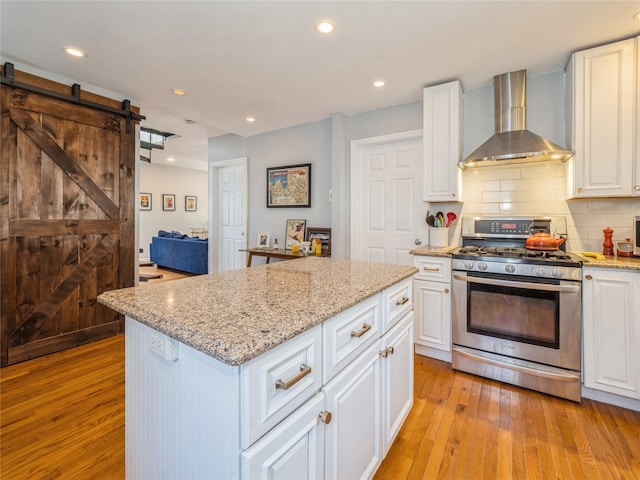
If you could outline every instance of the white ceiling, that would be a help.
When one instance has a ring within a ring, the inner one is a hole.
[[[183,138],[167,142],[167,152],[152,155],[154,163],[172,154],[182,164],[206,162],[207,137],[229,133],[247,136],[323,119],[338,111],[350,115],[420,100],[424,86],[459,78],[465,90],[491,85],[494,75],[524,68],[532,75],[564,69],[572,51],[638,34],[640,22],[632,17],[640,10],[640,0],[622,1],[295,1],[58,1],[0,1],[2,62],[11,61],[19,67],[39,69],[115,92],[141,106],[145,126],[181,134]],[[323,17],[335,21],[337,31],[327,38],[315,32],[314,24]],[[67,44],[84,49],[88,55],[84,60],[67,57],[60,49]],[[383,90],[371,87],[376,78],[387,82]],[[176,87],[188,92],[180,98],[170,91]],[[249,114],[257,119],[252,125],[244,121]],[[184,119],[196,120],[196,126],[185,126]]]

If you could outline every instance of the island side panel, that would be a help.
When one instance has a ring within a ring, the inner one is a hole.
[[[238,478],[240,449],[239,420],[240,391],[239,368],[224,364],[182,343],[178,343],[178,360],[170,361],[162,357],[149,346],[150,337],[157,346],[166,336],[143,324],[126,317],[126,471],[128,479],[187,479]]]

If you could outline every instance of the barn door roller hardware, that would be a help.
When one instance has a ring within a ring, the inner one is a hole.
[[[81,86],[78,84],[73,84],[71,88],[71,94],[69,95],[49,90],[21,82],[15,80],[14,65],[9,62],[5,62],[0,83],[4,85],[9,85],[46,96],[96,109],[105,112],[125,117],[126,121],[126,132],[131,134],[131,122],[143,120],[147,117],[135,113],[131,111],[131,104],[129,100],[123,100],[121,109],[116,108],[89,101],[81,98]]]

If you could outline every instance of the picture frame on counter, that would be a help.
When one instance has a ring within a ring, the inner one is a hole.
[[[150,193],[140,193],[139,196],[139,209],[142,211],[148,211],[152,210],[152,194]]]
[[[197,211],[197,197],[195,196],[185,196],[185,211]]]
[[[305,239],[305,234],[306,220],[294,219],[288,219],[286,223],[286,236],[285,249],[290,250],[294,244],[301,244]]]
[[[301,207],[311,207],[311,163],[305,164],[267,168],[267,208],[279,208],[286,207],[290,208]]]
[[[162,195],[163,201],[163,210],[166,211],[175,211],[175,194],[164,194]]]
[[[256,248],[263,249],[269,249],[271,244],[270,239],[271,234],[266,232],[261,232],[257,234]]]
[[[307,227],[306,232],[306,240],[313,243],[316,238],[320,240],[322,244],[322,254],[327,256],[331,255],[331,228],[321,227]]]

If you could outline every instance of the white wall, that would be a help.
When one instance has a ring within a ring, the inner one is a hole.
[[[209,139],[209,160],[213,162],[248,156],[248,180],[249,230],[248,235],[249,247],[254,244],[258,232],[270,232],[272,242],[277,238],[283,249],[287,219],[302,219],[307,221],[307,226],[318,227],[331,227],[331,206],[329,198],[330,193],[332,168],[331,159],[331,119],[319,121],[245,138],[229,135]],[[311,163],[311,208],[266,208],[266,168],[300,164]]]
[[[152,211],[139,211],[139,248],[144,250],[139,255],[140,261],[149,260],[149,245],[153,236],[156,236],[159,229],[170,231],[174,230],[189,234],[191,228],[206,228],[208,212],[208,175],[205,171],[151,164],[146,162],[140,162],[139,176],[140,182],[140,193],[152,193]],[[162,194],[174,194],[176,198],[176,206],[175,211],[163,211]],[[197,196],[197,211],[185,211],[185,197],[187,196]]]
[[[348,166],[348,155],[343,158],[344,144],[352,140],[418,129],[422,128],[422,101],[349,116],[335,114],[331,119],[246,138],[230,136],[209,139],[209,158],[214,161],[246,156],[250,159],[249,189],[250,193],[250,239],[259,231],[270,231],[277,236],[284,234],[284,219],[298,217],[321,223],[312,226],[329,226],[333,228],[334,243],[338,234],[348,243],[348,231],[336,231],[336,227],[345,230],[342,220],[332,218],[326,193],[331,188],[341,188],[339,192],[334,191],[334,200],[342,204],[333,206],[333,213],[338,209],[348,210],[348,188],[334,179],[316,177],[317,165],[333,165],[332,170]],[[602,228],[613,227],[615,241],[631,236],[631,215],[640,215],[640,199],[566,200],[564,166],[558,162],[541,165],[519,165],[471,169],[463,172],[464,203],[424,204],[424,209],[450,211],[465,215],[563,215],[567,217],[568,231],[568,249],[575,251],[602,251]],[[564,71],[527,77],[527,128],[561,146],[565,146]],[[314,164],[313,192],[314,209],[284,209],[277,213],[265,207],[265,167],[303,162],[306,157]],[[494,133],[493,85],[464,91],[463,150],[466,156]],[[452,234],[452,242],[457,244],[460,226],[459,222]],[[349,169],[342,168],[337,174],[344,175]],[[341,252],[334,256],[348,256],[348,252]],[[324,193],[318,200],[318,188]]]

